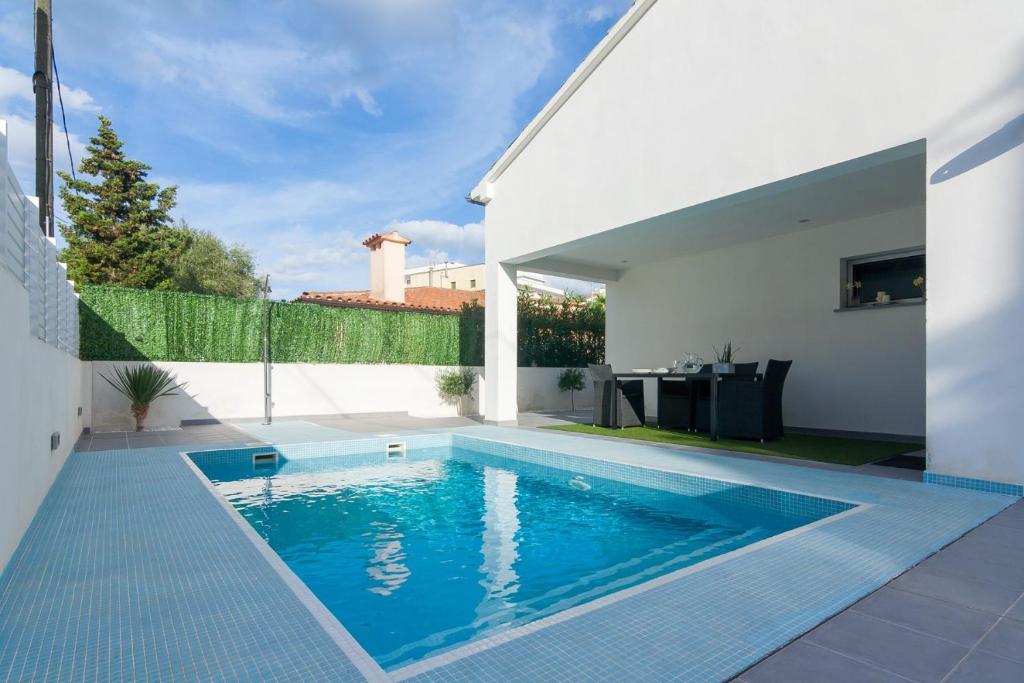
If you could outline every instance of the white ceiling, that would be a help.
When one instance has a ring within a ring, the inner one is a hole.
[[[517,260],[520,266],[543,272],[602,280],[614,280],[627,267],[818,227],[925,203],[925,160],[922,141],[802,175],[593,235]]]

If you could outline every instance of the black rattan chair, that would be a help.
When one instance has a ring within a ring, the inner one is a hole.
[[[710,382],[699,382],[694,404],[694,428],[698,431],[708,432],[710,428]],[[759,362],[735,363],[734,372],[726,377],[729,382],[740,380],[755,380]],[[712,365],[705,365],[700,372],[711,372]]]
[[[613,377],[611,365],[589,365],[594,391],[594,404],[593,425],[616,428],[621,427],[643,426],[645,421],[643,380],[618,381]],[[616,381],[620,391],[614,391]],[[618,396],[617,405],[614,399]]]
[[[718,421],[719,435],[745,439],[771,440],[782,437],[784,433],[782,407],[783,388],[792,361],[769,360],[763,381],[735,381],[723,382],[719,387]]]
[[[658,397],[658,424],[660,428],[679,430],[691,430],[695,427],[694,410],[695,403],[702,393],[707,395],[709,383],[702,382],[666,380],[661,383],[661,391]],[[703,372],[711,372],[711,364],[706,364],[699,370]]]

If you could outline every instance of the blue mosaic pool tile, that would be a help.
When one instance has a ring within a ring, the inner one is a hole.
[[[923,483],[941,485],[972,490],[1020,497],[1024,497],[1024,484],[1015,484],[978,479],[948,475],[925,471],[923,475]]]
[[[371,454],[384,454],[389,444],[402,443],[408,451],[444,447],[449,447],[452,442],[452,434],[425,434],[413,436],[388,438],[362,438],[338,441],[290,444],[273,446],[243,447],[195,450],[184,449],[192,460],[200,467],[211,465],[236,463],[241,460],[249,461],[255,453],[276,452],[283,461],[300,460]]]
[[[190,680],[253,681],[366,680],[361,672],[245,534],[237,522],[182,459],[176,446],[135,451],[123,450],[71,454],[0,580],[0,681],[167,681]]]
[[[490,455],[563,469],[572,472],[695,497],[712,497],[727,504],[738,504],[767,509],[798,518],[816,519],[845,511],[854,507],[853,503],[780,490],[735,483],[716,479],[592,459],[568,454],[457,434],[453,438],[453,445],[467,448]]]

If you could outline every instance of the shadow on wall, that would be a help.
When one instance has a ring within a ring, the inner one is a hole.
[[[1024,113],[1013,119],[999,130],[973,145],[959,154],[935,171],[930,178],[930,183],[934,185],[950,180],[984,164],[1006,153],[1024,143]]]

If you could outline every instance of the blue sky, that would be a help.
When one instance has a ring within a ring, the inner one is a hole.
[[[223,0],[54,0],[55,46],[76,162],[100,112],[111,118],[129,153],[153,166],[152,179],[179,187],[178,218],[254,249],[261,271],[270,272],[276,296],[290,297],[304,290],[367,287],[367,257],[360,241],[373,232],[396,227],[415,241],[408,254],[411,266],[446,259],[477,263],[483,259],[482,209],[464,202],[465,194],[630,4],[630,0],[279,0],[236,2]],[[0,118],[8,119],[11,159],[25,191],[32,192],[31,2],[0,2]],[[68,166],[62,136],[57,147],[57,166]]]

